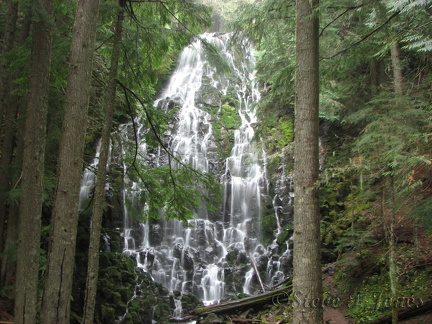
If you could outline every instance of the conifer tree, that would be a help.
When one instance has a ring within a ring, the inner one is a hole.
[[[34,3],[35,13],[38,19],[32,24],[32,45],[30,67],[30,75],[28,89],[28,102],[26,116],[22,173],[21,197],[19,217],[19,222],[17,262],[15,309],[15,323],[36,323],[38,306],[38,284],[41,217],[43,198],[43,184],[47,118],[49,77],[51,53],[53,8],[54,4],[52,0],[42,0]]]
[[[77,6],[74,22],[70,56],[69,71],[64,108],[64,114],[57,170],[57,183],[51,223],[51,229],[47,268],[45,276],[44,290],[40,320],[44,323],[69,323],[70,313],[70,307],[78,217],[79,192],[80,188],[84,146],[92,71],[92,66],[99,2],[98,0],[79,0]]]
[[[116,87],[117,83],[116,79],[120,54],[124,16],[124,1],[120,1],[116,19],[114,25],[113,47],[112,52],[107,91],[103,100],[105,108],[105,112],[97,174],[94,203],[92,212],[87,274],[85,299],[84,302],[84,308],[83,323],[90,324],[94,322],[94,313],[96,301],[96,295],[99,267],[99,260],[100,238],[102,222],[102,217],[105,205],[105,186],[106,182],[107,166],[113,117],[116,100]]]
[[[298,324],[310,323],[311,324],[322,323],[323,314],[322,301],[320,218],[318,192],[319,153],[318,149],[319,133],[319,82],[318,31],[319,23],[317,10],[319,4],[318,0],[297,0],[296,7],[296,48],[295,115],[294,190],[295,196],[294,211],[293,287],[294,300],[293,315],[293,323]]]

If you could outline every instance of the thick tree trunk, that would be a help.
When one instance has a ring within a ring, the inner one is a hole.
[[[2,155],[0,161],[0,169],[7,172],[0,175],[0,177],[5,177],[0,180],[0,187],[6,192],[18,186],[21,175],[21,170],[18,166],[22,166],[22,160],[24,143],[23,134],[18,130],[25,128],[20,126],[22,123],[20,116],[25,115],[19,111],[23,110],[21,97],[12,93],[17,89],[18,85],[13,84],[11,92],[6,97],[7,107],[5,119],[6,120],[2,151]],[[4,255],[1,261],[0,286],[12,285],[15,277],[16,269],[16,246],[18,238],[18,229],[19,201],[12,204],[4,199],[7,197],[1,197],[0,207],[5,214],[6,222],[4,238]],[[30,31],[31,19],[30,15],[26,15],[23,20],[21,34],[18,41],[18,45],[23,45],[29,36]],[[10,76],[11,81],[15,76]]]
[[[6,89],[7,79],[7,73],[8,63],[4,56],[7,53],[12,49],[15,36],[17,17],[18,19],[18,2],[14,0],[9,0],[8,11],[2,42],[2,46],[0,54],[0,125],[3,125],[3,117],[5,113],[6,108],[5,103],[5,94],[7,93]]]
[[[70,315],[70,301],[72,286],[78,215],[79,194],[83,161],[83,156],[92,70],[92,63],[94,48],[99,0],[78,0],[74,23],[70,59],[70,67],[64,107],[64,115],[58,162],[56,191],[52,215],[50,243],[40,319],[41,323],[69,323]]]
[[[37,308],[40,237],[41,217],[43,198],[43,182],[46,134],[46,126],[48,99],[49,75],[51,52],[51,30],[53,10],[53,0],[40,0],[34,4],[39,12],[44,13],[44,18],[34,22],[32,28],[32,44],[30,64],[30,74],[28,90],[28,102],[25,127],[22,172],[21,199],[19,217],[16,285],[15,306],[15,323],[36,323]]]
[[[116,79],[117,75],[124,16],[124,8],[119,6],[117,17],[114,28],[114,36],[110,72],[109,70],[108,90],[104,98],[105,108],[104,124],[102,134],[98,168],[92,217],[91,221],[92,227],[91,227],[88,257],[88,264],[84,310],[83,323],[88,324],[93,324],[96,296],[99,266],[100,235],[101,231],[103,211],[105,206],[105,189],[108,158],[113,115],[116,101]]]
[[[6,109],[6,102],[8,83],[8,77],[7,72],[8,62],[4,59],[4,55],[12,49],[13,45],[18,13],[18,3],[12,0],[9,0],[9,5],[7,18],[3,38],[3,42],[0,54],[0,130],[1,159],[0,164],[0,253],[4,251],[4,235],[6,216],[6,201],[7,187],[9,174],[8,170],[12,156],[10,147],[9,149],[11,130],[10,119],[11,111]]]
[[[294,240],[293,263],[293,323],[298,324],[315,323],[322,323],[323,316],[322,301],[322,286],[320,242],[320,226],[318,192],[319,152],[319,90],[318,27],[319,23],[317,9],[319,0],[297,0],[296,11],[296,78],[295,89],[296,93],[295,110],[295,139],[294,190],[295,194],[294,207]]]

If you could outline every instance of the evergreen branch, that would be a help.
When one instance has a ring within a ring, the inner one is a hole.
[[[401,12],[398,12],[400,11],[396,12],[387,19],[384,23],[377,27],[369,33],[365,35],[359,40],[355,42],[346,48],[332,55],[333,56],[325,57],[321,58],[320,60],[328,60],[345,53],[351,49],[352,48],[358,45],[380,30],[381,29],[395,17]]]
[[[173,12],[167,7],[165,3],[161,2],[160,2],[161,4],[170,15],[184,28],[184,30],[189,32],[193,34],[193,33]]]
[[[131,91],[126,87],[118,80],[116,80],[117,82],[122,88],[126,98],[127,106],[129,110],[132,123],[135,142],[135,151],[133,160],[131,164],[125,171],[126,174],[133,165],[134,167],[138,154],[138,148],[139,146],[138,141],[137,130],[135,122],[132,111],[131,105],[129,100],[129,96],[127,94],[127,90]]]
[[[323,34],[326,28],[327,28],[337,20],[348,12],[352,10],[358,9],[359,8],[363,6],[363,4],[361,4],[357,6],[349,7],[345,8],[345,9],[342,13],[337,16],[332,20],[325,26],[322,29],[319,35],[320,38]]]
[[[117,83],[123,88],[123,90],[128,92],[140,103],[144,110],[146,117],[151,129],[157,140],[157,141],[164,151],[168,154],[169,162],[170,177],[174,187],[176,187],[176,182],[173,175],[172,171],[171,156],[177,162],[182,165],[185,165],[172,154],[161,139],[150,115],[145,107],[145,105],[136,93],[124,85],[117,79]],[[136,152],[132,166],[134,165],[136,160],[138,147],[136,131],[135,124],[133,124],[134,128],[136,144],[135,146]]]

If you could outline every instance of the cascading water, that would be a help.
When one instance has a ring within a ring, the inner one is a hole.
[[[254,63],[251,44],[246,40],[230,43],[232,34],[205,34],[182,51],[178,65],[167,86],[155,104],[162,109],[178,109],[167,143],[173,155],[199,172],[210,172],[220,177],[223,188],[223,205],[218,213],[209,213],[204,204],[186,226],[175,220],[165,221],[161,210],[161,220],[149,220],[145,223],[137,225],[128,218],[130,207],[144,209],[145,205],[137,203],[137,183],[125,177],[123,196],[125,202],[124,213],[124,253],[136,257],[138,267],[152,274],[153,278],[171,291],[195,294],[207,304],[240,292],[253,293],[260,289],[249,258],[269,260],[264,266],[262,279],[268,286],[283,278],[284,272],[276,263],[279,256],[272,248],[266,249],[261,243],[261,218],[263,197],[268,194],[265,153],[255,138],[254,126],[257,122],[255,106],[260,96],[254,80]],[[230,76],[220,75],[206,58],[205,43],[211,44],[219,49],[232,71]],[[225,146],[232,145],[228,158],[219,157],[221,134],[225,135]],[[159,149],[153,157],[153,165],[157,166],[167,161]],[[125,124],[118,132],[125,138],[131,131],[131,124]],[[137,138],[141,157],[146,155],[146,144]],[[176,315],[181,312],[176,306]],[[128,167],[123,164],[123,171]]]

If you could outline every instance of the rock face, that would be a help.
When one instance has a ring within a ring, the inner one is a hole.
[[[129,216],[134,213],[144,213],[146,208],[145,195],[139,192],[139,179],[124,178],[123,190],[116,213],[123,216],[122,240],[123,254],[134,258],[136,278],[144,282],[151,276],[158,284],[155,293],[167,296],[169,291],[173,295],[171,304],[167,308],[180,315],[178,300],[197,297],[206,304],[240,293],[254,293],[262,289],[250,259],[254,259],[262,281],[268,286],[276,284],[289,274],[291,267],[290,245],[293,195],[291,181],[285,168],[289,154],[284,157],[279,157],[269,165],[269,159],[260,140],[255,131],[259,122],[255,112],[260,96],[254,77],[254,63],[251,44],[246,40],[232,42],[232,34],[205,34],[184,50],[168,85],[154,105],[173,114],[173,122],[165,133],[166,145],[179,160],[201,172],[213,174],[220,181],[223,188],[220,208],[210,211],[203,200],[201,208],[187,224],[172,220],[166,220],[161,209],[159,219],[149,219],[143,224]],[[156,147],[137,139],[139,149],[138,162],[154,168],[170,163],[167,154]],[[128,167],[121,157],[128,139],[134,136],[131,123],[121,126],[116,137],[120,139],[113,148],[114,161],[118,169],[124,169]],[[225,67],[222,71],[208,62],[214,50],[219,51],[224,59],[218,64]],[[130,309],[148,308],[144,302],[134,298],[124,306]],[[145,297],[148,286],[135,286],[135,292]],[[119,310],[106,309],[102,317],[117,314]],[[136,120],[134,127],[144,134],[147,130]],[[120,281],[122,274],[113,270],[109,273]],[[129,311],[122,317],[141,316],[139,312],[134,315]],[[121,296],[110,296],[124,304]],[[148,275],[143,279],[137,273]],[[230,73],[226,72],[226,65],[230,67]]]

